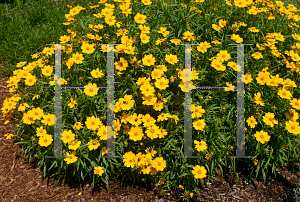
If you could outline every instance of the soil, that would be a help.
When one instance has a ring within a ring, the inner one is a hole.
[[[132,188],[132,184],[128,183],[121,185],[120,180],[116,179],[110,180],[110,187],[107,191],[105,184],[97,185],[93,190],[86,184],[82,186],[71,182],[64,182],[54,189],[55,180],[47,177],[44,180],[43,173],[39,169],[34,161],[28,162],[28,155],[24,161],[24,154],[21,150],[20,146],[15,144],[12,140],[7,140],[3,135],[9,133],[14,133],[14,126],[8,124],[4,125],[4,118],[2,112],[0,114],[0,159],[1,163],[0,170],[0,195],[1,201],[79,201],[131,201],[153,201],[157,202],[178,201],[182,201],[180,196],[176,195],[174,190],[169,191],[170,195],[165,194],[161,194],[161,189],[157,187],[146,188],[142,186],[138,185]],[[224,177],[220,176],[216,177],[212,180],[205,179],[205,182],[209,184],[209,187],[203,183],[198,187],[198,193],[194,193],[194,197],[189,201],[286,201],[293,202],[293,192],[291,188],[280,180],[269,175],[264,186],[262,178],[255,179],[251,177],[251,179],[247,184],[247,176],[240,171],[239,176],[238,183],[234,182],[237,180],[235,174],[226,173]],[[276,168],[277,172],[279,173],[296,186],[300,188],[300,172],[292,173],[286,168]],[[10,78],[0,74],[0,106],[2,109],[4,99],[11,96],[6,81]],[[13,117],[11,123],[18,122]],[[0,69],[3,68],[0,63]]]

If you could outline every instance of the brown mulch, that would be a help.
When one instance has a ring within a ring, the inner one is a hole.
[[[132,189],[131,184],[121,185],[119,180],[115,179],[110,181],[110,188],[108,191],[104,185],[100,185],[93,190],[86,185],[83,187],[70,183],[64,183],[54,189],[55,180],[47,177],[43,180],[43,174],[35,164],[24,160],[24,155],[19,145],[13,144],[13,140],[6,140],[4,134],[14,132],[14,126],[5,125],[3,114],[0,112],[0,160],[1,164],[0,169],[0,197],[1,201],[20,201],[24,202],[29,201],[100,201],[154,201],[158,202],[169,201],[180,201],[180,196],[176,196],[172,190],[170,196],[160,194],[160,192],[152,188],[147,189],[138,185]],[[287,201],[291,202],[293,195],[292,189],[288,188],[283,182],[270,176],[267,177],[267,182],[263,186],[263,179],[251,179],[248,184],[243,175],[239,175],[239,182],[235,183],[236,178],[235,174],[227,174],[223,177],[219,176],[211,180],[205,179],[205,181],[211,183],[209,189],[205,184],[201,184],[198,189],[198,193],[193,197],[194,201]],[[4,99],[11,96],[6,86],[8,78],[0,74],[0,109],[2,108]],[[277,168],[277,171],[298,187],[300,187],[300,172],[295,174],[291,173],[286,169]],[[78,195],[81,191],[82,195]],[[18,120],[11,120],[13,122]]]

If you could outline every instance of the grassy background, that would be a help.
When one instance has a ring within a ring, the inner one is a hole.
[[[15,66],[18,62],[25,61],[32,61],[31,55],[41,51],[46,47],[46,43],[58,42],[61,35],[68,34],[67,32],[68,26],[61,24],[67,21],[65,14],[69,13],[70,10],[67,5],[74,7],[81,4],[83,7],[87,7],[91,1],[93,5],[97,4],[98,0],[87,1],[87,0],[74,1],[68,0],[60,1],[56,5],[54,0],[38,0],[40,1],[27,0],[23,5],[19,0],[12,3],[4,3],[0,4],[0,63],[4,65],[1,73],[7,76],[12,75],[13,68],[9,67]]]

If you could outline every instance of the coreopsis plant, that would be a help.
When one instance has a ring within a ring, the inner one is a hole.
[[[170,1],[111,1],[101,0],[86,8],[81,6],[71,7],[64,24],[70,28],[55,43],[62,44],[62,86],[77,87],[76,89],[62,89],[62,152],[67,158],[44,158],[54,154],[54,127],[55,121],[54,110],[55,80],[59,80],[54,73],[54,46],[45,47],[43,51],[33,54],[33,61],[20,61],[7,85],[14,95],[4,101],[3,113],[8,124],[12,115],[20,119],[13,137],[31,157],[36,158],[44,172],[52,171],[53,175],[66,178],[70,170],[74,181],[88,180],[92,186],[102,181],[108,185],[108,179],[115,177],[136,182],[143,181],[147,186],[157,182],[164,188],[173,188],[184,197],[192,197],[201,181],[215,176],[217,167],[222,171],[244,164],[251,174],[261,175],[265,178],[270,169],[275,172],[275,166],[287,166],[299,161],[299,139],[300,129],[299,122],[300,98],[299,90],[300,56],[299,9],[292,4],[286,5],[280,1],[262,0],[225,0],[208,1],[202,0],[194,0],[187,4]],[[253,44],[245,47],[245,73],[241,79],[245,84],[244,104],[246,156],[254,156],[249,159],[231,159],[227,157],[236,155],[236,97],[237,73],[241,68],[237,63],[237,48],[228,44]],[[116,44],[113,49],[115,74],[114,111],[114,121],[115,155],[123,158],[99,158],[107,155],[106,145],[108,128],[106,114],[107,52],[113,50],[105,44]],[[184,129],[185,118],[184,107],[186,89],[192,93],[191,117],[192,121],[192,155],[198,158],[176,158],[184,155]],[[191,71],[185,70],[185,47],[181,44],[191,44],[192,66]],[[202,86],[224,86],[224,89],[196,89]],[[186,85],[186,77],[191,77],[191,85]]]

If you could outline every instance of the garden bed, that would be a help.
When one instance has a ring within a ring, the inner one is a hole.
[[[173,191],[169,194],[162,195],[160,189],[147,189],[139,185],[133,188],[131,184],[127,183],[121,187],[120,180],[109,180],[110,188],[108,191],[104,184],[98,185],[94,190],[88,188],[86,184],[82,186],[75,184],[70,181],[62,184],[54,188],[55,181],[52,177],[43,179],[43,174],[33,161],[29,162],[23,159],[24,154],[19,146],[14,144],[12,140],[6,140],[3,134],[13,133],[14,126],[5,125],[2,112],[0,114],[0,147],[1,153],[0,160],[2,163],[0,169],[0,196],[2,200],[7,201],[100,201],[180,201],[180,196],[175,195]],[[211,184],[209,189],[206,184],[202,183],[193,199],[200,201],[293,201],[293,191],[289,188],[280,180],[268,176],[265,186],[262,179],[251,179],[247,184],[247,176],[240,175],[238,183],[236,183],[236,175],[233,173],[228,173],[223,177],[219,176],[211,180],[205,179],[206,183]],[[300,172],[296,173],[290,173],[288,169],[277,168],[277,172],[284,176],[288,180],[292,183],[300,187]],[[0,84],[1,90],[0,99],[1,107],[3,107],[3,102],[6,96],[11,96],[6,85],[7,77],[0,75]],[[13,119],[12,122],[18,121]]]

